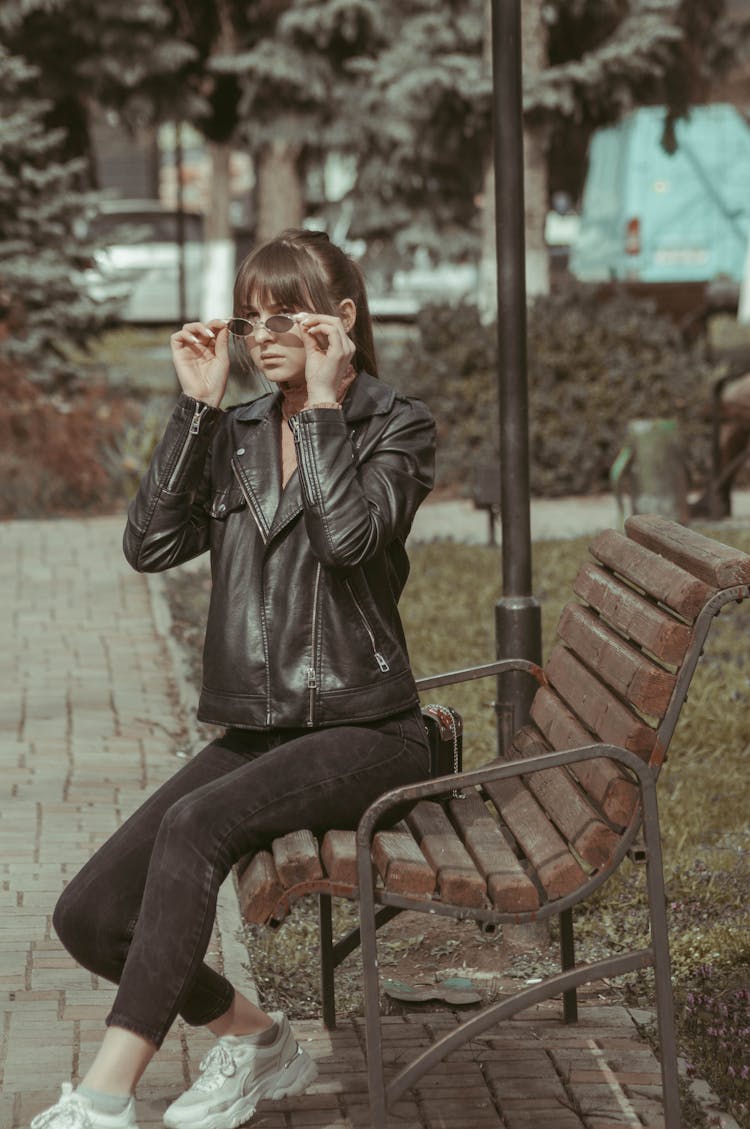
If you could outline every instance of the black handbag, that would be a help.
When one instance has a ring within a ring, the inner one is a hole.
[[[458,773],[462,771],[462,753],[463,723],[461,715],[454,708],[436,704],[431,704],[421,708],[430,750],[430,777],[435,777]]]

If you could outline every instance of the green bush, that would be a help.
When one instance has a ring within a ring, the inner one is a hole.
[[[85,161],[66,159],[64,129],[49,129],[50,102],[43,97],[54,86],[49,77],[0,44],[0,358],[23,371],[29,380],[53,390],[65,390],[75,374],[65,353],[73,345],[82,350],[113,317],[112,303],[98,303],[87,293],[82,272],[97,246],[87,233],[89,216],[98,208],[99,197],[80,188],[87,177]],[[14,19],[3,6],[9,22]]]
[[[709,455],[709,425],[700,413],[706,401],[713,371],[698,346],[686,346],[673,322],[656,311],[653,303],[617,292],[605,299],[586,288],[573,285],[561,292],[535,300],[528,313],[528,368],[531,490],[535,495],[554,496],[603,492],[609,488],[609,470],[623,441],[626,422],[635,418],[677,417],[683,434],[687,465],[693,483],[705,477]],[[418,321],[419,341],[410,353],[406,380],[410,392],[426,400],[437,418],[439,442],[438,485],[470,493],[477,464],[497,461],[499,446],[497,394],[497,327],[482,325],[475,307],[432,307],[425,310]]]

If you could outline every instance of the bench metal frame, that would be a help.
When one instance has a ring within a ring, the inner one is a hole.
[[[694,623],[692,640],[685,656],[667,709],[657,731],[650,764],[628,749],[605,742],[510,762],[502,761],[477,769],[396,789],[377,799],[362,817],[356,832],[360,926],[334,943],[330,902],[335,890],[319,894],[323,1017],[327,1028],[335,1026],[334,969],[361,944],[363,958],[368,1077],[372,1129],[386,1129],[388,1110],[415,1082],[448,1055],[499,1022],[545,1000],[562,994],[566,1022],[577,1019],[576,988],[585,983],[653,966],[666,1129],[680,1129],[677,1058],[666,903],[656,787],[659,770],[664,759],[713,619],[724,606],[750,597],[750,585],[722,589],[707,602]],[[391,893],[375,885],[371,853],[373,837],[384,817],[396,805],[449,795],[455,788],[470,788],[490,781],[522,776],[558,766],[567,766],[604,756],[624,767],[638,785],[640,800],[608,864],[573,892],[533,911],[514,913],[446,904],[433,897],[426,899]],[[511,997],[484,1007],[421,1053],[386,1083],[384,1076],[376,934],[381,925],[407,910],[476,921],[486,927],[560,918],[561,972]],[[639,832],[643,835],[651,942],[647,947],[582,965],[575,965],[572,906],[585,900],[610,877],[633,847]],[[543,669],[524,660],[503,660],[418,680],[419,691],[521,670],[544,682]]]

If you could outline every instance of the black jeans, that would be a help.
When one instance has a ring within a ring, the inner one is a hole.
[[[394,787],[427,777],[429,757],[421,715],[417,709],[377,722],[323,729],[262,732],[232,730],[206,747],[151,796],[95,854],[65,889],[55,908],[53,923],[62,943],[83,967],[120,985],[107,1023],[126,1028],[160,1045],[178,1013],[191,1025],[204,1025],[228,1011],[235,992],[230,982],[202,962],[212,934],[218,889],[239,857],[269,845],[275,837],[307,826],[319,834],[329,828],[355,828],[364,810],[377,796]]]

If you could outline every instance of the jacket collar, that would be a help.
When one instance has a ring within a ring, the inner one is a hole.
[[[232,458],[236,473],[240,476],[246,497],[250,504],[263,539],[267,543],[285,526],[303,510],[299,473],[293,475],[282,493],[280,475],[280,458],[278,446],[278,429],[280,425],[282,393],[277,391],[235,409],[233,413],[235,421],[255,425],[252,440],[246,447],[240,443]],[[390,411],[395,395],[395,391],[369,374],[361,371],[351,386],[342,406],[347,424],[352,424]]]
[[[343,410],[347,422],[357,422],[375,415],[390,412],[396,392],[391,388],[366,372],[361,371],[353,383],[343,403]],[[243,422],[259,422],[267,419],[280,410],[282,395],[281,391],[275,391],[239,407],[234,412],[235,418]]]
[[[343,410],[347,422],[357,422],[375,415],[386,414],[391,410],[395,396],[395,391],[390,387],[368,373],[363,371],[359,373],[343,403]]]

